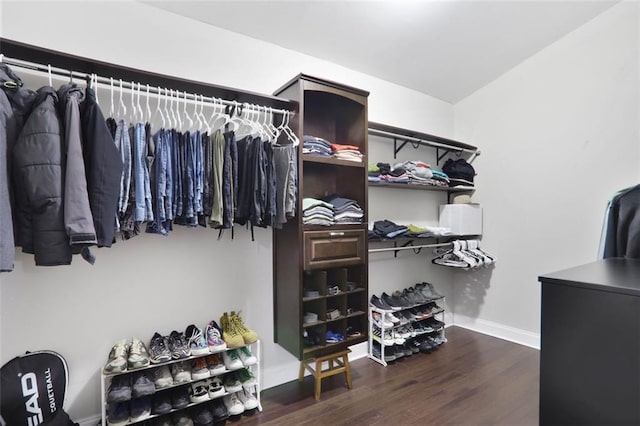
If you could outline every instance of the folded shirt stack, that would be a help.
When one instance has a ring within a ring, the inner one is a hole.
[[[374,223],[373,230],[372,232],[374,237],[377,237],[381,239],[389,239],[399,237],[407,234],[408,230],[407,226],[398,225],[393,222],[389,220],[380,220],[375,222]]]
[[[323,157],[331,157],[332,153],[331,143],[328,141],[319,137],[308,135],[304,135],[303,140],[303,154],[318,156]]]
[[[406,161],[395,164],[392,169],[389,163],[384,163],[380,162],[375,165],[370,164],[368,168],[368,181],[373,182],[381,182],[443,186],[449,186],[449,177],[444,173],[440,171],[432,169],[429,164],[419,161]]]
[[[364,213],[362,209],[356,201],[354,200],[342,197],[336,194],[334,194],[327,197],[324,197],[323,200],[329,203],[333,206],[335,223],[342,224],[359,224],[363,222]]]
[[[333,205],[322,200],[311,198],[303,198],[303,216],[302,220],[304,225],[315,225],[330,226],[335,223],[334,214],[334,209]]]
[[[358,162],[363,162],[363,154],[359,151],[359,147],[351,145],[342,145],[333,143],[331,146],[333,153],[334,158],[344,160]]]
[[[426,227],[422,227],[411,224],[407,225],[408,230],[408,234],[413,237],[423,238],[430,237],[435,237],[448,236],[452,235],[451,229],[444,227],[432,227],[430,226]]]

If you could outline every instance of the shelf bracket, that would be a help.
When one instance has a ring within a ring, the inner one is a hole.
[[[441,148],[436,148],[436,152],[437,160],[436,164],[439,165],[440,161],[447,155],[452,151],[450,149],[446,149],[442,150]],[[442,154],[439,153],[442,151]]]
[[[393,139],[394,143],[394,159],[398,158],[397,157],[397,155],[404,147],[409,141],[407,140],[402,141],[402,142],[398,147],[398,138],[394,137]]]

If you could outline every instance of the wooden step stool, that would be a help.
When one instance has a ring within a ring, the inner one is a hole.
[[[348,355],[351,351],[350,348],[336,353],[323,356],[317,358],[313,358],[301,361],[298,379],[300,383],[304,378],[305,369],[309,371],[315,378],[315,389],[314,396],[316,400],[320,400],[321,386],[321,382],[323,378],[329,377],[341,373],[345,373],[347,386],[348,389],[352,389],[352,385],[351,374]],[[328,362],[328,369],[323,370],[322,366],[324,362]],[[315,362],[315,369],[309,365]]]

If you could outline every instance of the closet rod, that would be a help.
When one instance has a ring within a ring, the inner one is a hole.
[[[446,149],[451,151],[464,152],[479,155],[479,149],[470,149],[466,148],[458,147],[437,142],[434,142],[405,135],[388,132],[386,131],[369,128],[368,131],[369,134],[381,136],[389,138],[394,138],[399,139],[405,141],[413,142],[438,148]]]
[[[411,246],[401,247],[393,247],[374,249],[369,249],[368,251],[369,253],[378,252],[396,251],[405,250],[412,250],[426,248],[436,248],[441,247],[452,246],[451,242],[447,243],[443,243],[431,244]]]
[[[80,79],[86,81],[90,78],[92,74],[84,73],[22,60],[5,56],[0,53],[0,61],[9,65],[39,72],[70,78]],[[113,79],[96,75],[97,82],[115,90],[120,90],[120,84],[124,88],[134,92],[139,90],[142,95],[147,93],[147,84],[143,83],[126,81],[119,79]],[[203,97],[206,102],[212,103],[215,100],[225,105],[238,107],[239,106],[253,106],[255,105],[244,102],[233,101],[186,92],[186,99],[193,102],[199,102]],[[283,114],[288,113],[292,115],[296,114],[292,111],[259,105],[260,107],[275,114]],[[162,94],[158,89],[158,87],[149,85],[148,92],[161,97],[167,96],[167,93]],[[184,99],[185,91],[162,88],[165,92],[170,90],[173,92],[180,93],[179,102]],[[135,87],[139,84],[143,89]]]

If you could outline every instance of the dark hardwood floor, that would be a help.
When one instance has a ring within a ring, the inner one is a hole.
[[[385,368],[367,358],[352,362],[353,390],[347,391],[343,374],[323,380],[321,400],[316,402],[313,397],[313,377],[309,376],[301,383],[291,382],[263,391],[262,396],[263,412],[244,416],[239,420],[226,424],[241,425],[267,424],[272,425],[419,425],[443,424],[458,425],[498,424],[503,425],[538,425],[539,352],[534,349],[456,327],[449,327],[447,331],[448,342],[431,354],[421,354],[403,358]]]

